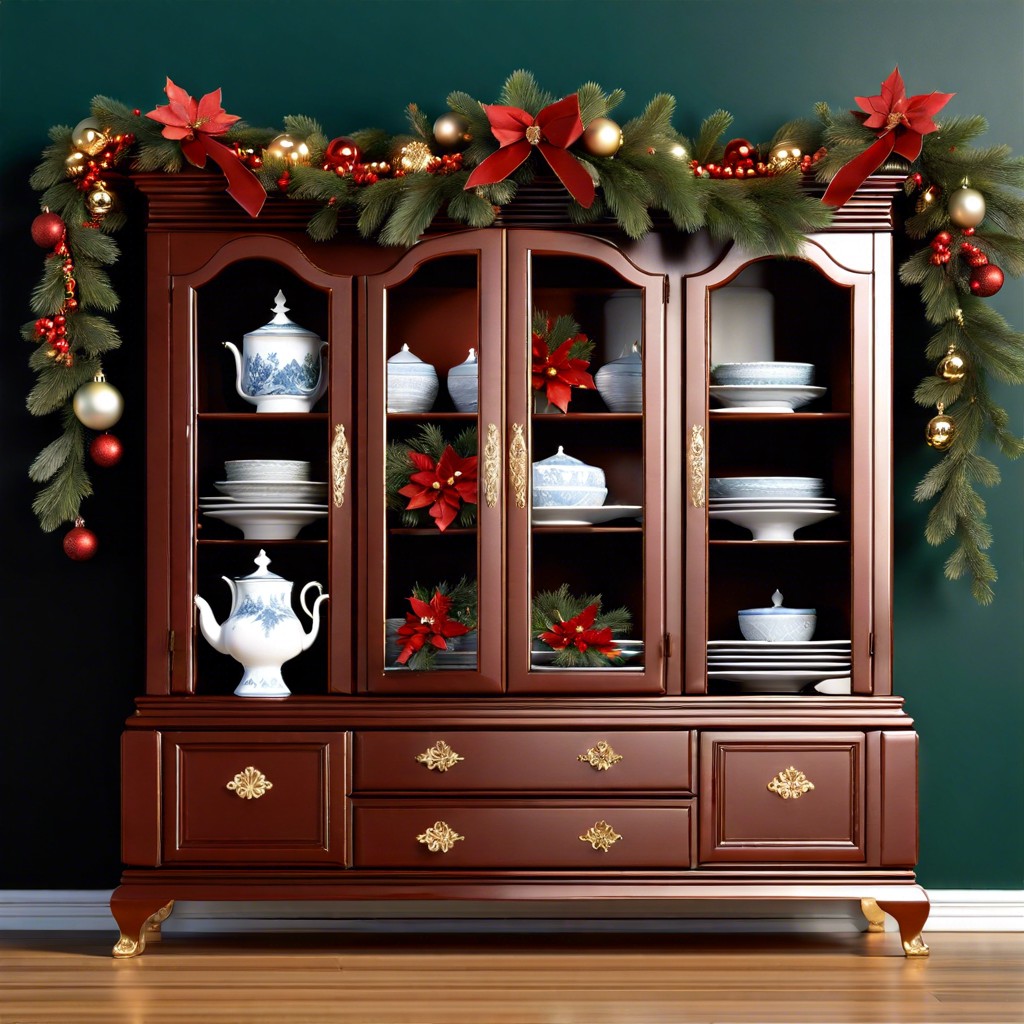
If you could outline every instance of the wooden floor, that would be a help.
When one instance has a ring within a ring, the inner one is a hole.
[[[610,936],[431,936],[428,927],[415,935],[362,937],[350,935],[166,936],[139,958],[117,962],[109,956],[113,935],[34,933],[0,934],[0,1024],[243,1024],[349,1022],[356,1024],[628,1024],[755,1022],[759,1024],[898,1022],[1013,1024],[1024,1021],[1024,934],[928,934],[930,958],[905,960],[896,933]]]

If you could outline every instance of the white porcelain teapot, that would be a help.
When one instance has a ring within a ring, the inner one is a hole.
[[[286,316],[287,309],[283,292],[279,290],[275,298],[274,317],[268,324],[244,335],[242,352],[231,342],[222,343],[234,356],[236,371],[236,392],[246,401],[256,405],[256,412],[309,412],[326,390],[329,376],[324,372],[323,353],[328,346],[317,334],[296,324]]]
[[[283,663],[309,648],[317,637],[319,626],[318,608],[328,598],[319,582],[311,581],[300,591],[300,606],[312,620],[311,630],[306,634],[291,605],[293,583],[269,571],[269,559],[262,548],[255,560],[258,569],[247,576],[235,578],[222,577],[231,589],[232,603],[230,614],[223,624],[218,623],[207,601],[197,594],[194,600],[200,614],[199,624],[203,636],[218,652],[230,655],[242,664],[245,671],[234,693],[239,696],[274,697],[287,696],[290,692],[282,677],[281,668]],[[306,605],[305,592],[314,586],[320,592],[310,611]]]

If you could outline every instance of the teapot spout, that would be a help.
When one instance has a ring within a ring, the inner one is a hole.
[[[232,342],[226,341],[221,344],[232,353],[234,360],[236,371],[236,376],[235,385],[237,394],[243,399],[251,404],[256,404],[256,400],[253,396],[246,394],[242,387],[242,360],[240,351]]]
[[[312,623],[310,631],[304,635],[302,643],[302,651],[308,650],[315,640],[318,634],[319,626],[318,610],[321,603],[329,598],[329,594],[323,593],[322,585],[315,581],[311,581],[305,585],[300,593],[300,604],[304,612],[311,617]],[[306,593],[312,587],[316,587],[319,593],[311,610],[306,606]]]
[[[197,594],[194,599],[200,615],[199,622],[202,634],[215,650],[224,654],[229,653],[224,643],[223,626],[217,622],[210,606],[206,600]]]

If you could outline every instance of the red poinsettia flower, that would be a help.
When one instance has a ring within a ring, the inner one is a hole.
[[[190,162],[199,167],[205,166],[207,152],[198,139],[199,134],[214,136],[224,134],[240,117],[226,113],[221,104],[221,89],[205,94],[198,102],[183,89],[175,85],[168,76],[165,88],[169,103],[150,111],[146,116],[164,125],[162,135],[167,139],[181,140],[183,153]]]
[[[418,470],[410,475],[410,482],[397,492],[411,499],[405,509],[429,507],[429,514],[435,519],[438,529],[443,532],[454,520],[463,502],[477,504],[477,456],[461,458],[449,444],[436,465],[428,455],[413,451],[409,451],[409,457]]]
[[[597,629],[593,628],[598,606],[594,603],[572,618],[551,624],[549,631],[541,633],[539,638],[555,650],[564,650],[570,646],[574,646],[582,653],[592,648],[605,657],[612,658],[620,656],[621,652],[615,645],[611,629],[607,627]]]
[[[452,603],[449,597],[437,591],[429,603],[424,602],[413,596],[408,598],[413,610],[411,613],[406,613],[406,623],[398,628],[397,634],[403,644],[402,650],[397,659],[398,663],[405,664],[414,653],[420,650],[428,643],[440,650],[447,650],[447,639],[468,633],[470,628],[461,623],[448,619],[447,615]]]
[[[548,351],[547,344],[541,335],[536,332],[532,333],[532,386],[536,391],[546,387],[546,399],[566,413],[571,396],[571,387],[595,389],[594,379],[586,370],[589,365],[589,360],[569,357],[570,350],[578,342],[587,340],[586,336],[581,334],[569,339],[552,352]]]

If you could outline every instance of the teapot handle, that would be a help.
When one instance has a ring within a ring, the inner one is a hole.
[[[312,587],[316,587],[318,591],[318,600],[323,594],[323,588],[321,584],[315,581],[311,581],[302,588],[300,595],[300,605],[305,613],[312,619],[314,618],[314,612],[309,609],[306,604],[306,593]]]
[[[324,362],[324,354],[328,350],[329,346],[328,342],[322,341],[319,350],[320,364],[320,372],[316,385],[309,391],[303,394],[314,403],[320,399],[326,391],[328,383],[328,375],[325,371]]]

